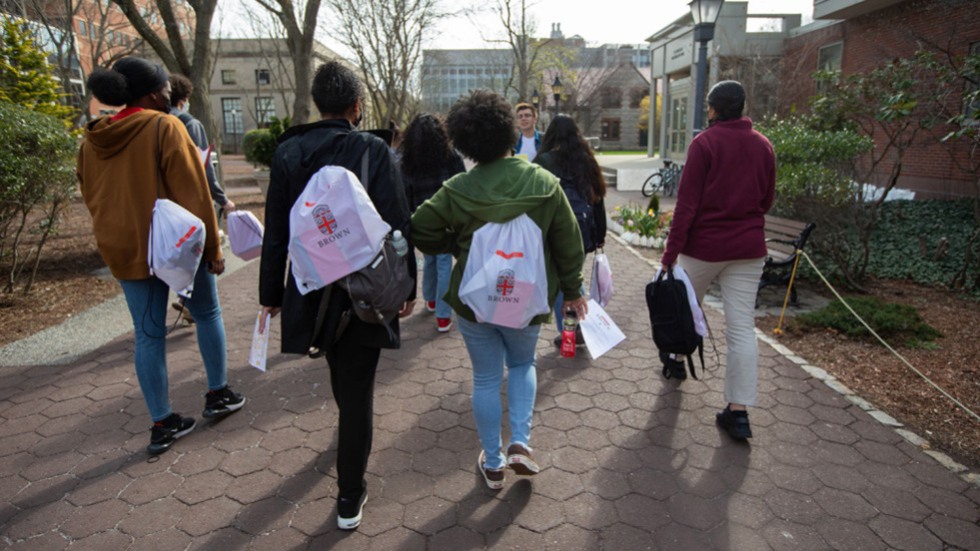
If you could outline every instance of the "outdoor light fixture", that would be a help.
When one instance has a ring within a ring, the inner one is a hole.
[[[538,117],[540,113],[539,114],[540,97],[539,93],[536,87],[533,90],[531,97],[531,104],[533,105],[536,117]],[[535,130],[537,130],[537,120],[535,123]]]
[[[692,0],[689,4],[694,24],[694,40],[700,43],[697,64],[697,75],[696,79],[693,123],[694,127],[693,134],[697,135],[702,129],[703,124],[707,65],[707,42],[713,39],[715,25],[720,13],[724,0]]]
[[[553,82],[551,86],[555,103],[555,116],[557,116],[559,112],[559,105],[561,97],[563,90],[563,86],[560,79],[558,75],[556,75]]]

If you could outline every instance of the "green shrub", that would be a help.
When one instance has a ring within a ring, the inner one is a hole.
[[[278,144],[277,141],[279,137],[290,125],[291,119],[287,117],[280,119],[273,116],[268,129],[256,129],[246,132],[243,137],[243,149],[246,161],[250,162],[256,165],[261,165],[267,168],[271,166],[274,154]]]
[[[6,102],[0,102],[0,268],[4,273],[3,291],[12,292],[17,284],[24,282],[24,291],[29,293],[46,238],[56,232],[61,210],[70,200],[75,187],[75,156],[77,144],[62,122],[54,117]]]
[[[875,297],[865,296],[844,297],[848,304],[885,340],[894,346],[897,341],[909,347],[920,346],[925,342],[930,342],[943,335],[940,332],[927,324],[913,307],[899,304],[885,302]],[[817,311],[799,315],[797,320],[803,327],[830,328],[851,337],[872,337],[868,331],[841,302],[836,301]]]

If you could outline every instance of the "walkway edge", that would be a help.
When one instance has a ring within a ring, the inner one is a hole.
[[[756,336],[785,358],[801,368],[807,373],[850,401],[866,412],[879,423],[893,429],[898,435],[968,483],[980,487],[980,473],[970,472],[969,468],[959,463],[946,454],[932,449],[929,441],[909,430],[901,423],[885,412],[880,410],[870,402],[861,397],[825,370],[813,365],[784,345],[757,328]],[[644,257],[617,234],[610,233],[611,237],[620,243],[636,256],[649,264],[652,268],[660,268],[659,263]],[[706,297],[702,306],[711,308],[717,312],[723,312],[721,301],[713,297]]]
[[[132,331],[132,323],[124,296],[120,294],[77,315],[63,322],[0,348],[0,367],[54,365],[67,365],[94,351],[122,335]],[[246,266],[246,262],[231,254],[226,247],[225,254],[226,268],[219,280]]]

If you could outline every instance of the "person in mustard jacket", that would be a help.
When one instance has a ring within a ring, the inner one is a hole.
[[[205,222],[206,240],[202,260],[195,277],[193,294],[186,304],[196,320],[198,342],[208,381],[203,417],[221,417],[242,408],[246,399],[229,388],[226,381],[226,342],[215,277],[224,271],[216,219],[202,161],[182,122],[169,114],[171,86],[166,71],[160,66],[133,56],[119,59],[110,70],[96,69],[86,83],[100,103],[126,107],[114,115],[103,116],[87,124],[77,159],[77,174],[82,195],[92,217],[94,234],[100,254],[123,290],[135,329],[135,370],[153,422],[148,453],[157,454],[167,451],[175,441],[195,429],[195,420],[172,411],[169,399],[165,347],[168,285],[150,274],[147,258],[150,223],[156,198],[170,198]]]

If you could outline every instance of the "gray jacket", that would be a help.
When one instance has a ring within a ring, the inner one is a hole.
[[[179,118],[184,124],[191,138],[199,149],[205,149],[210,146],[202,123],[187,112],[179,110],[175,108],[171,108],[170,114]],[[209,160],[205,167],[208,185],[213,200],[219,205],[223,207],[227,204],[228,199],[223,189],[217,181],[213,165]]]

